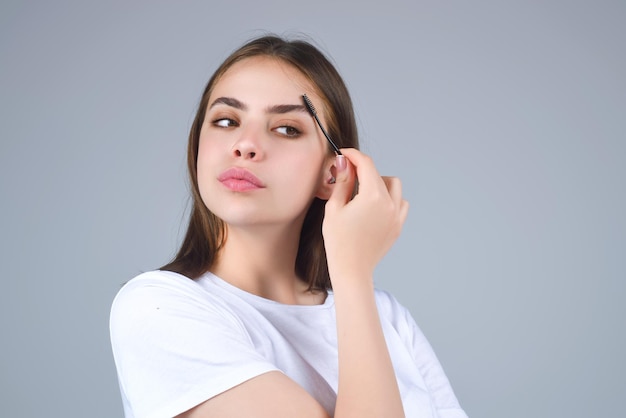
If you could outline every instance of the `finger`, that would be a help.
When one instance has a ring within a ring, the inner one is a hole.
[[[384,187],[384,183],[382,180],[380,175],[377,170],[373,161],[370,157],[355,149],[351,148],[342,149],[342,152],[354,167],[355,173],[359,183],[359,189],[366,192],[370,189],[372,189]]]
[[[394,205],[396,209],[396,218],[398,221],[400,226],[404,224],[405,221],[408,214],[409,204],[402,196],[402,187],[400,179],[396,177],[389,177],[383,176],[382,178],[387,188],[390,198]]]
[[[330,197],[328,200],[328,204],[332,205],[337,204],[342,206],[346,204],[352,197],[356,177],[351,164],[344,156],[337,156],[335,167],[336,174],[332,192]]]
[[[392,200],[396,203],[402,201],[402,187],[400,179],[396,177],[383,176],[382,179],[387,189]]]
[[[408,211],[410,206],[408,202],[409,201],[407,201],[403,199],[401,202],[400,212],[400,216],[401,222],[403,225],[408,215]]]

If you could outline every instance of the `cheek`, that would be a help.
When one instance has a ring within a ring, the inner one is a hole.
[[[213,161],[214,156],[218,154],[212,148],[210,141],[204,141],[201,139],[199,143],[197,158],[197,179],[198,185],[201,195],[204,201],[207,186],[209,183],[209,179],[213,176],[211,168],[215,166],[215,161]]]
[[[288,159],[283,171],[287,181],[299,183],[295,186],[296,193],[315,195],[320,184],[320,182],[325,176],[323,172],[324,166],[324,162],[319,153],[314,153],[295,156],[294,154]]]

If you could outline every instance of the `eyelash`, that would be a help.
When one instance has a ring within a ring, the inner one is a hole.
[[[285,133],[277,132],[282,136],[290,139],[294,139],[300,137],[302,133],[299,129],[293,126],[289,125],[282,125],[272,130],[277,131],[280,129],[286,129]],[[216,127],[222,129],[226,129],[239,126],[239,123],[234,120],[230,118],[220,118],[213,121],[212,124]],[[222,125],[225,121],[228,125],[226,126]]]
[[[235,126],[238,126],[238,124],[235,120],[228,118],[221,118],[214,120],[212,123],[215,127],[224,129]],[[223,126],[220,124],[224,122],[228,122],[228,126]]]
[[[300,130],[292,126],[288,125],[282,125],[275,129],[276,130],[283,128],[286,128],[287,133],[281,134],[282,135],[288,138],[298,138],[302,133]]]

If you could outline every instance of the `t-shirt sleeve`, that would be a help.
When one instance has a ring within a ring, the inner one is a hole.
[[[259,355],[254,348],[244,326],[222,301],[201,288],[193,281],[173,273],[163,272],[149,272],[134,278],[122,288],[113,302],[110,320],[111,342],[127,416],[156,418],[175,416],[249,379],[277,368]]]
[[[436,406],[438,414],[440,418],[467,418],[467,416],[461,408],[443,368],[434,351],[431,345],[407,309],[405,309],[405,313],[407,322],[412,331],[412,335],[411,344],[416,361],[422,375]]]
[[[408,310],[403,306],[389,292],[379,291],[379,306],[383,314],[388,317],[409,351],[419,371],[436,410],[438,418],[467,418],[466,414],[460,406],[442,366],[439,361],[432,347]]]

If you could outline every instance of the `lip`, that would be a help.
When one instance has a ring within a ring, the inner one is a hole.
[[[249,171],[243,168],[233,167],[221,173],[217,178],[224,186],[233,191],[246,191],[265,188],[264,183]]]

